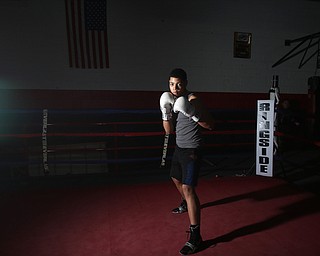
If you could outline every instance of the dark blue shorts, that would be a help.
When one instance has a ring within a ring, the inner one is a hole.
[[[173,156],[172,161],[170,176],[178,180],[184,184],[192,186],[196,186],[198,182],[198,178],[200,169],[201,156],[201,152],[199,148],[180,148],[176,146]]]

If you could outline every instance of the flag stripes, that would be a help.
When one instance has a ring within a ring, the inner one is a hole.
[[[106,0],[65,0],[66,20],[66,25],[68,45],[69,61],[69,65],[70,67],[87,69],[85,68],[109,68],[108,42],[106,18]]]

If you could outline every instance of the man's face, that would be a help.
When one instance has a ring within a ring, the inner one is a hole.
[[[186,81],[182,81],[180,78],[170,77],[169,80],[169,85],[170,91],[174,96],[179,97],[183,95],[185,93],[186,89]]]

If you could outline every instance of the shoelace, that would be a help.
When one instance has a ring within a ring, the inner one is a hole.
[[[191,244],[192,242],[192,244],[196,242],[198,240],[195,238],[195,234],[193,235],[192,236],[193,231],[192,233],[191,229],[190,229],[186,231],[187,235],[187,239]]]

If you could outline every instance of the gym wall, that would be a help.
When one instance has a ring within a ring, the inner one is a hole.
[[[307,94],[307,79],[315,74],[315,60],[311,59],[303,68],[298,69],[301,54],[274,68],[273,64],[296,45],[285,46],[283,41],[318,32],[320,17],[318,13],[320,3],[316,1],[298,0],[261,0],[257,1],[247,0],[240,1],[232,0],[203,1],[179,0],[172,1],[126,0],[107,0],[107,18],[109,61],[111,67],[102,69],[79,69],[69,68],[65,4],[65,0],[1,0],[0,5],[0,29],[1,33],[0,62],[0,89],[41,90],[107,90],[136,91],[164,91],[167,87],[167,76],[170,70],[175,67],[185,68],[189,75],[189,88],[193,91],[209,92],[264,93],[268,92],[273,74],[279,74],[281,93],[296,94]],[[252,34],[251,59],[233,58],[234,32],[247,32]],[[52,91],[47,92],[50,96]]]

